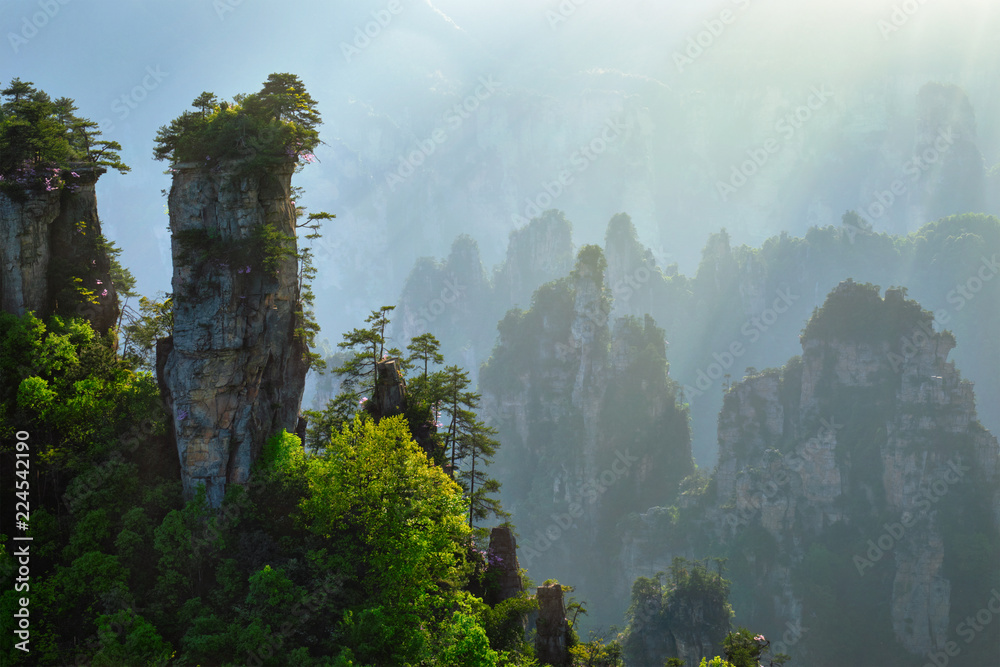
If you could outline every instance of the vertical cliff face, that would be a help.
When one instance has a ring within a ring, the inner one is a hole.
[[[62,170],[59,178],[66,184],[52,190],[36,189],[28,191],[23,199],[14,199],[0,192],[0,259],[3,269],[0,273],[0,305],[4,311],[20,315],[30,311],[43,318],[51,314],[85,317],[97,331],[104,332],[116,324],[119,311],[117,294],[110,275],[110,260],[100,241],[102,232],[97,210],[95,188],[97,179],[105,170],[99,167],[77,166],[74,171]]]
[[[556,582],[537,587],[536,593],[539,609],[536,624],[535,650],[537,659],[543,664],[561,666],[569,664],[569,657],[567,649],[567,636],[569,632],[569,624],[566,617],[562,586]]]
[[[701,526],[700,537],[683,536],[651,510],[627,534],[621,560],[628,580],[664,566],[675,555],[698,557],[727,552],[744,602],[734,606],[767,633],[787,623],[820,626],[804,641],[813,664],[826,664],[818,657],[819,635],[837,621],[827,605],[854,605],[858,627],[882,637],[896,637],[896,656],[941,650],[974,601],[984,573],[972,565],[971,542],[996,544],[1000,539],[1000,450],[996,438],[978,424],[972,387],[946,358],[956,342],[950,334],[933,331],[930,316],[897,290],[888,290],[884,300],[867,287],[845,281],[806,327],[802,340],[803,354],[778,371],[768,371],[746,379],[728,391],[719,419],[719,460],[709,492],[688,516]]]
[[[516,539],[510,526],[497,526],[492,528],[488,550],[488,572],[492,571],[495,575],[496,579],[495,587],[488,589],[483,598],[488,604],[495,605],[513,597],[517,596],[524,592],[524,585],[521,577],[517,551]]]
[[[547,210],[540,216],[510,234],[505,260],[494,272],[493,285],[497,298],[507,308],[515,306],[526,308],[530,305],[531,295],[538,286],[565,275],[573,266],[572,226],[562,213],[555,210]]]
[[[299,306],[294,207],[289,194],[294,163],[289,162],[263,175],[241,175],[238,162],[213,166],[177,165],[169,199],[173,262],[174,324],[172,336],[157,348],[161,387],[172,418],[186,496],[190,497],[199,484],[205,483],[209,505],[219,506],[228,483],[244,483],[267,438],[284,428],[294,433],[307,369],[304,341],[296,333]]]
[[[495,334],[495,322],[503,312],[493,303],[490,285],[481,262],[477,243],[468,235],[460,235],[453,243],[448,258],[442,263],[429,258],[419,260],[409,275],[393,315],[391,338],[402,346],[418,335],[431,332],[439,340],[444,357],[456,360],[476,374],[479,361],[487,352]]]
[[[589,245],[580,251],[576,267],[568,276],[536,289],[530,311],[512,310],[499,325],[500,339],[479,377],[485,411],[496,418],[503,444],[495,461],[496,476],[502,482],[503,504],[513,515],[521,533],[520,561],[533,577],[559,576],[574,582],[593,610],[587,620],[599,626],[618,622],[627,605],[624,599],[613,599],[612,578],[606,575],[616,549],[606,537],[614,533],[621,516],[672,500],[679,480],[692,471],[687,412],[677,401],[677,389],[668,376],[663,333],[650,318],[611,318],[613,298],[604,281],[605,260],[599,247]]]

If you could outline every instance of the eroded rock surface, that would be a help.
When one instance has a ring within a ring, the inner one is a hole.
[[[28,191],[22,202],[0,192],[0,309],[20,316],[30,310],[43,319],[52,314],[85,317],[98,332],[105,332],[117,323],[119,312],[117,293],[110,276],[110,260],[100,241],[102,231],[97,209],[95,185],[104,168],[80,165],[62,172],[66,185],[54,190],[35,189]]]
[[[299,324],[299,294],[295,248],[294,205],[291,200],[290,181],[294,165],[290,161],[262,176],[241,175],[238,163],[224,163],[217,166],[177,165],[169,198],[173,261],[174,327],[170,341],[157,348],[165,357],[158,360],[164,397],[170,412],[180,460],[185,494],[191,498],[199,484],[205,485],[210,506],[220,506],[227,484],[245,482],[267,439],[283,429],[295,433],[307,366],[304,341],[295,331]],[[264,257],[252,241],[265,225],[290,238],[282,242],[286,252]]]

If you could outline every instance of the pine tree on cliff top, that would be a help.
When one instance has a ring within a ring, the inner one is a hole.
[[[322,122],[315,102],[298,76],[288,73],[272,73],[257,93],[236,95],[232,102],[220,101],[212,92],[202,92],[191,104],[198,112],[185,111],[157,131],[154,158],[175,163],[190,162],[213,164],[222,159],[241,159],[249,169],[264,169],[292,155],[301,157],[307,162],[315,160],[311,152],[320,142],[317,128]]]
[[[0,88],[0,97],[4,98],[0,106],[0,182],[6,190],[40,188],[55,190],[65,184],[61,172],[73,162],[89,162],[99,166],[111,167],[123,173],[131,169],[120,160],[121,145],[116,142],[100,139],[98,124],[75,115],[77,108],[72,98],[61,97],[53,102],[48,94],[35,88],[31,83],[14,78],[6,88]]]

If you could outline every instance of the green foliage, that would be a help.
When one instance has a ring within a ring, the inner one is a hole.
[[[259,659],[263,665],[478,664],[532,664],[529,648],[511,631],[534,602],[522,599],[491,609],[465,592],[471,567],[464,561],[472,538],[467,522],[470,503],[461,490],[414,442],[403,416],[376,421],[358,416],[330,435],[328,448],[307,458],[297,437],[283,431],[268,440],[248,486],[231,485],[221,508],[208,509],[202,487],[188,503],[181,503],[176,468],[153,465],[162,454],[164,421],[153,376],[131,370],[139,350],[147,350],[169,318],[169,305],[143,301],[147,321],[126,330],[134,353],[124,360],[83,321],[53,317],[45,324],[33,316],[0,315],[0,423],[4,443],[11,443],[14,427],[31,432],[34,471],[40,484],[34,491],[31,530],[36,540],[32,563],[33,659],[39,664],[66,664],[84,656],[91,664],[246,664]],[[13,487],[10,445],[3,445],[2,487]],[[0,660],[14,664],[18,653],[7,636],[0,642]],[[15,603],[9,590],[0,597],[0,607],[6,615]],[[129,438],[137,424],[152,424],[137,441]],[[0,563],[7,564],[10,546],[0,543]]]
[[[72,172],[75,167],[85,165],[114,168],[124,173],[130,168],[121,162],[118,153],[122,148],[117,142],[101,140],[97,123],[75,116],[76,107],[70,98],[62,98],[52,101],[48,94],[33,87],[32,83],[15,78],[0,94],[5,99],[0,106],[0,189],[18,200],[23,200],[26,190],[56,190],[68,184],[72,187],[77,177]]]
[[[194,538],[206,524],[210,525],[210,514],[205,495],[204,486],[200,486],[195,497],[180,510],[173,510],[166,515],[161,523],[154,531],[154,547],[160,555],[157,565],[158,574],[156,584],[157,599],[166,607],[176,607],[189,598],[201,596],[206,592],[211,580],[212,559],[221,545],[218,539],[196,544]]]
[[[317,128],[321,121],[315,102],[297,76],[286,73],[270,75],[260,91],[254,94],[240,95],[231,103],[218,101],[212,93],[203,93],[192,102],[198,112],[186,111],[157,132],[154,156],[156,160],[168,160],[174,164],[187,162],[210,163],[222,160],[239,160],[245,171],[260,173],[296,155],[308,156],[319,143]]]
[[[539,608],[536,598],[523,594],[508,599],[484,610],[483,626],[489,639],[490,647],[496,651],[523,654],[526,649],[524,638],[524,619]]]
[[[282,429],[282,432],[269,438],[262,451],[258,464],[264,467],[272,467],[279,470],[288,468],[303,459],[303,450],[300,438]]]
[[[497,667],[499,656],[491,648],[486,633],[475,618],[457,611],[452,614],[443,641],[444,647],[438,656],[438,664],[449,667],[463,667],[467,665],[475,665],[485,667]]]
[[[879,289],[877,285],[855,283],[848,279],[828,296],[824,305],[815,312],[803,331],[803,340],[815,339],[836,340],[847,342],[866,340],[895,343],[900,337],[911,337],[922,326],[930,327],[934,316],[928,311],[923,310],[915,301],[902,299],[882,299],[879,295]]]
[[[665,573],[659,573],[655,579],[640,577],[633,584],[630,606],[626,614],[627,626],[619,638],[626,662],[637,664],[667,660],[668,655],[650,653],[649,638],[669,633],[680,638],[709,635],[720,645],[728,630],[733,611],[728,599],[731,583],[722,577],[720,563],[718,572],[709,571],[707,564],[675,557],[664,583],[661,579]]]
[[[406,347],[411,353],[407,360],[412,365],[418,365],[422,366],[423,372],[422,378],[426,381],[428,377],[429,364],[443,365],[444,361],[444,357],[439,351],[440,345],[437,339],[431,333],[425,333],[414,337]]]
[[[100,650],[93,656],[91,664],[95,667],[115,667],[128,664],[138,664],[154,666],[167,665],[170,659],[175,655],[169,644],[165,642],[156,629],[148,620],[130,610],[121,610],[112,614],[102,614],[97,618],[98,634],[101,646]]]
[[[783,655],[769,657],[770,649],[770,642],[762,635],[753,635],[747,628],[740,627],[735,631],[728,634],[724,641],[724,647],[727,661],[734,667],[758,667],[766,659],[768,667],[779,667],[787,661],[788,657]]]
[[[344,424],[351,422],[361,406],[373,396],[378,382],[378,362],[385,357],[387,340],[385,333],[390,321],[388,316],[395,306],[384,306],[372,312],[366,320],[367,328],[361,329],[356,328],[343,335],[343,341],[337,345],[348,354],[346,359],[332,371],[340,377],[340,393],[321,411],[305,411],[310,421],[305,444],[311,448],[322,448],[329,442],[330,434],[339,431]],[[397,351],[389,350],[391,354]]]
[[[171,295],[165,295],[162,301],[141,296],[139,310],[123,328],[124,336],[122,355],[124,359],[132,361],[140,368],[152,372],[155,368],[157,341],[169,335],[173,327],[173,300]]]
[[[578,643],[569,649],[572,667],[624,667],[622,647],[616,639],[608,641],[604,638],[595,636],[592,632],[590,640],[584,643]]]
[[[459,482],[469,505],[468,522],[470,526],[491,516],[502,518],[507,516],[495,496],[501,485],[486,472],[500,443],[492,437],[497,433],[477,417],[480,395],[467,389],[472,384],[467,373],[457,366],[449,366],[441,371],[430,372],[431,365],[444,363],[436,337],[428,333],[415,337],[408,346],[410,357],[404,360],[398,350],[387,348],[386,331],[390,323],[389,316],[395,306],[384,306],[372,312],[366,320],[367,328],[349,331],[338,346],[349,354],[345,362],[333,370],[341,379],[341,392],[323,411],[308,411],[310,425],[307,435],[307,446],[320,450],[327,445],[331,436],[353,420],[362,405],[365,413],[380,418],[367,402],[379,383],[379,362],[389,356],[394,358],[402,374],[412,365],[418,366],[422,372],[408,382],[405,416],[410,432],[423,431],[422,445],[435,464],[442,466],[452,478]],[[443,428],[443,434],[437,434],[437,428]]]
[[[430,650],[434,618],[455,594],[447,592],[464,577],[464,545],[469,530],[464,521],[465,508],[460,489],[440,470],[430,465],[423,451],[412,441],[403,417],[384,418],[377,423],[359,417],[334,436],[324,456],[308,459],[309,494],[302,502],[302,511],[309,530],[329,541],[347,538],[365,554],[363,584],[366,607],[344,617],[341,631],[360,659],[380,662]],[[428,594],[444,586],[437,597]],[[417,627],[423,618],[426,630]]]
[[[717,656],[711,659],[703,658],[700,663],[700,667],[734,667],[736,666],[720,657]],[[676,664],[683,666],[683,661]]]
[[[299,324],[295,331],[297,337],[302,340],[307,351],[306,355],[310,368],[321,373],[326,369],[326,363],[321,354],[312,351],[315,346],[316,336],[319,332],[319,326],[314,313],[315,295],[312,290],[311,281],[316,277],[316,269],[313,264],[312,249],[309,244],[305,244],[298,254],[299,268],[298,284],[299,288],[299,309],[295,312]],[[308,214],[306,223],[295,225],[311,230],[304,238],[310,242],[321,237],[319,229],[323,220],[336,219],[335,215],[324,212]],[[305,209],[295,206],[296,220],[302,215]],[[300,197],[302,192],[292,192],[296,197]]]
[[[271,224],[262,224],[253,228],[250,235],[244,238],[223,240],[216,234],[204,229],[191,229],[175,232],[174,236],[180,246],[184,262],[199,268],[206,263],[236,268],[248,266],[261,269],[273,279],[283,259],[296,256],[294,249],[294,237],[282,233]]]
[[[343,341],[338,344],[339,348],[349,351],[352,355],[344,365],[334,370],[341,378],[342,392],[358,400],[364,397],[372,397],[379,380],[378,371],[378,362],[384,358],[387,344],[386,332],[389,322],[389,314],[396,306],[382,306],[380,309],[373,311],[365,321],[369,326],[364,329],[355,329],[343,335]]]
[[[47,325],[29,313],[21,318],[0,312],[0,371],[5,379],[0,389],[0,415],[4,437],[11,438],[14,426],[31,431],[38,472],[52,476],[53,483],[64,470],[78,470],[111,455],[117,447],[116,440],[131,427],[154,417],[158,424],[161,416],[158,391],[152,377],[147,374],[136,374],[118,360],[107,337],[97,336],[85,321],[52,316]]]

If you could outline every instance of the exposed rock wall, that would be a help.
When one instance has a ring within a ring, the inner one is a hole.
[[[395,359],[385,359],[378,362],[376,372],[378,379],[371,400],[367,401],[365,407],[377,420],[386,417],[402,414],[406,411],[406,383],[400,372]]]
[[[506,526],[497,526],[492,528],[488,550],[488,570],[496,574],[496,588],[487,591],[484,599],[488,604],[495,605],[510,598],[515,597],[524,591],[517,554],[516,539],[510,527]]]
[[[616,596],[608,570],[618,549],[606,537],[616,531],[623,516],[672,499],[679,480],[692,471],[687,413],[677,400],[676,387],[668,377],[663,333],[650,318],[611,319],[613,297],[604,280],[604,259],[599,247],[582,248],[576,267],[569,276],[537,289],[528,312],[511,311],[500,325],[500,339],[488,363],[481,369],[480,384],[485,412],[495,417],[503,444],[493,468],[502,485],[504,507],[512,513],[521,535],[519,559],[531,576],[542,579],[556,576],[573,581],[580,595],[590,601],[592,612],[585,622],[597,627],[618,623],[628,601]]]
[[[0,305],[3,311],[20,315],[32,310],[40,319],[52,314],[85,317],[99,332],[105,332],[117,323],[119,312],[117,293],[110,276],[110,260],[98,240],[102,232],[97,210],[95,185],[104,168],[77,166],[73,172],[63,170],[66,185],[50,191],[39,189],[28,191],[24,201],[17,201],[0,192]],[[91,294],[84,296],[78,289],[88,290]]]
[[[536,597],[539,607],[536,625],[535,651],[536,657],[541,664],[557,667],[569,664],[567,648],[567,637],[569,626],[566,616],[562,587],[558,582],[537,587]]]
[[[157,348],[165,357],[158,360],[165,397],[172,420],[181,466],[185,494],[190,498],[199,484],[205,483],[209,505],[219,506],[228,483],[244,483],[267,438],[284,429],[295,432],[307,366],[304,343],[297,334],[299,302],[296,257],[288,253],[278,256],[270,273],[262,262],[240,261],[224,254],[227,249],[247,244],[264,225],[271,225],[276,232],[293,237],[285,243],[287,251],[294,252],[295,217],[289,187],[294,165],[290,161],[262,176],[240,175],[237,163],[224,163],[212,168],[199,165],[177,165],[169,198],[173,262],[174,326],[170,342]]]
[[[505,260],[494,272],[493,285],[497,297],[507,308],[517,306],[528,309],[532,293],[540,285],[565,275],[573,267],[573,249],[571,224],[559,211],[547,210],[540,216],[510,234]]]
[[[714,478],[714,492],[693,512],[704,538],[719,544],[734,544],[765,532],[752,544],[773,544],[772,558],[759,550],[740,554],[754,573],[754,595],[765,594],[774,617],[796,626],[809,625],[801,588],[796,588],[794,573],[814,543],[830,544],[830,534],[849,535],[858,545],[852,561],[850,547],[839,557],[852,564],[858,576],[847,581],[854,587],[876,590],[884,580],[891,632],[906,652],[919,655],[942,649],[956,623],[951,603],[952,587],[944,559],[949,546],[941,512],[947,496],[981,488],[993,525],[982,528],[995,539],[1000,528],[1000,450],[996,438],[978,424],[972,387],[946,358],[956,343],[950,334],[935,332],[926,321],[903,327],[901,335],[877,336],[877,313],[902,313],[904,298],[898,290],[888,290],[878,309],[867,310],[869,337],[804,335],[802,361],[793,360],[781,372],[771,371],[744,380],[727,392],[718,427],[720,455]],[[710,555],[699,539],[672,533],[656,507],[645,514],[626,536],[621,556],[625,583],[667,566],[675,555],[698,558]],[[847,281],[830,298],[858,289]],[[896,325],[901,319],[891,316],[885,320]]]

